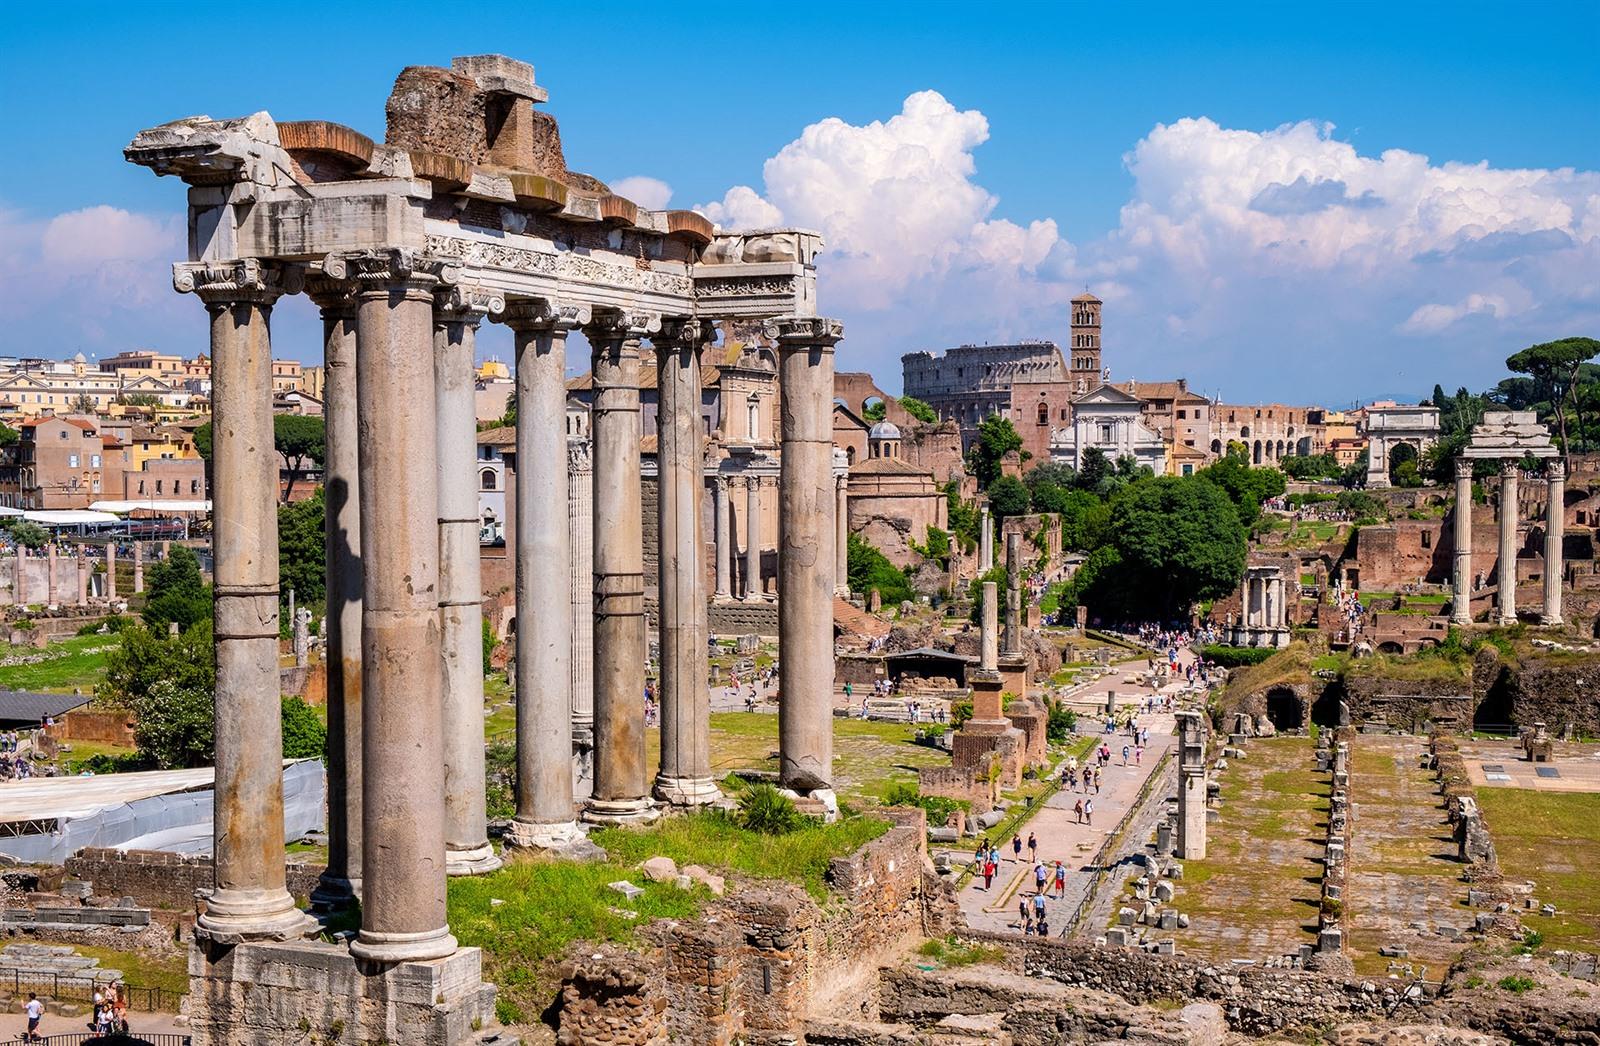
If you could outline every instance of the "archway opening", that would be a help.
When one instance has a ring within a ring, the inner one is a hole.
[[[862,418],[870,424],[874,424],[885,419],[887,412],[887,405],[884,399],[874,395],[863,400],[861,414]]]
[[[1277,731],[1297,731],[1303,729],[1305,724],[1305,706],[1303,701],[1292,689],[1285,687],[1277,687],[1267,692],[1266,699],[1266,710],[1268,719]]]

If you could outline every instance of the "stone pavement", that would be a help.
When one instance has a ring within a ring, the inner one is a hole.
[[[189,1034],[189,1028],[177,1023],[174,1015],[145,1013],[130,1010],[128,1018],[134,1042],[142,1034]],[[82,1016],[67,1017],[46,1013],[40,1025],[40,1034],[45,1036],[88,1032],[88,1004],[80,1004],[84,1012]],[[27,1000],[25,993],[13,1001],[12,1009],[0,1015],[0,1042],[22,1038],[26,1029],[26,1020],[21,1010]]]

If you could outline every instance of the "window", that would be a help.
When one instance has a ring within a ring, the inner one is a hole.
[[[759,402],[752,396],[748,405],[747,414],[747,436],[752,441],[758,439],[759,419]]]
[[[1042,425],[1047,425],[1049,421],[1049,411],[1048,404],[1044,403],[1039,403],[1037,413],[1037,424]]]
[[[1100,443],[1110,443],[1113,438],[1113,426],[1109,423],[1101,423],[1098,425],[1099,439]]]
[[[68,467],[77,468],[79,464],[79,455],[75,454],[69,454],[68,461]]]
[[[140,480],[138,486],[138,493],[142,495],[146,493],[146,488],[144,480]]]
[[[487,491],[492,491],[497,489],[497,477],[492,469],[484,469],[480,475],[480,489]]]
[[[1177,418],[1181,420],[1186,419],[1186,413],[1185,409],[1177,409]]]
[[[96,468],[102,467],[102,456],[98,454],[90,455],[91,467]]]
[[[67,440],[69,435],[65,429],[58,431],[58,438],[61,440]],[[41,398],[36,395],[35,400],[37,401]]]
[[[200,479],[190,479],[190,494],[198,494],[200,491]]]
[[[156,494],[159,495],[163,493],[163,480],[157,478],[155,487],[156,491]]]
[[[1427,549],[1431,548],[1431,533],[1425,530],[1421,532],[1421,546],[1423,549]]]
[[[1188,463],[1182,464],[1182,475],[1186,477],[1193,475],[1193,465]]]

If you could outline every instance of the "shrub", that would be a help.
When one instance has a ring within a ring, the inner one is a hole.
[[[762,782],[752,786],[739,797],[739,820],[743,827],[749,830],[771,835],[782,835],[802,827],[805,819],[798,811],[793,800],[779,792],[773,785]]]
[[[1531,978],[1521,975],[1510,975],[1501,979],[1497,986],[1506,991],[1516,994],[1520,994],[1538,987],[1538,983]]]
[[[281,700],[281,718],[284,758],[325,758],[326,728],[309,705],[299,697],[285,695]]]
[[[1273,648],[1248,648],[1214,644],[1204,646],[1200,652],[1204,659],[1224,668],[1232,668],[1260,664],[1275,654],[1277,650]]]
[[[1047,724],[1047,741],[1065,741],[1075,728],[1077,718],[1076,713],[1062,702],[1051,702],[1049,706],[1049,714]]]
[[[884,795],[884,806],[912,806],[921,808],[927,813],[929,826],[938,826],[946,824],[958,809],[964,809],[966,805],[962,801],[947,797],[922,795],[917,785],[910,782],[895,782],[889,786]]]
[[[122,615],[115,614],[108,616],[97,622],[90,622],[80,627],[75,634],[79,636],[99,634],[103,628],[107,634],[120,633],[130,622],[130,618]]]
[[[972,718],[974,711],[973,702],[969,699],[953,701],[950,710],[950,721],[954,729],[959,729]]]

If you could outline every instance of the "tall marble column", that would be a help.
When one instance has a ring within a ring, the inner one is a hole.
[[[77,584],[77,605],[84,606],[88,604],[88,579],[89,575],[88,560],[83,546],[79,545],[76,550]]]
[[[1466,625],[1471,624],[1472,564],[1472,491],[1473,461],[1464,457],[1458,457],[1454,464],[1455,504],[1453,511],[1453,537],[1454,541],[1452,578],[1453,590],[1451,620],[1453,624]]]
[[[406,249],[378,249],[327,258],[324,269],[331,278],[357,281],[357,365],[359,489],[363,572],[363,855],[361,927],[350,947],[356,957],[377,962],[436,959],[453,954],[457,946],[446,920],[444,731],[440,650],[437,434],[433,360],[434,296],[441,283],[454,282],[451,267]]]
[[[732,560],[729,479],[719,474],[714,480],[713,486],[715,517],[715,598],[719,601],[731,599],[731,564]]]
[[[105,547],[105,557],[106,579],[105,595],[107,599],[117,599],[116,556],[118,554],[114,537]],[[215,527],[215,512],[212,520]],[[276,476],[274,476],[274,485],[276,482]]]
[[[501,320],[514,330],[518,415],[516,435],[517,483],[515,495],[516,601],[516,724],[517,750],[516,811],[507,838],[509,846],[550,847],[570,842],[581,834],[574,817],[572,747],[572,597],[568,446],[565,430],[565,367],[567,334],[589,318],[589,309],[535,299],[510,301]]]
[[[744,601],[749,602],[759,602],[763,599],[761,576],[761,478],[753,473],[746,476],[745,564],[745,578]]]
[[[846,599],[851,595],[848,574],[848,546],[849,528],[848,505],[848,475],[843,475],[836,478],[837,497],[835,511],[835,594]]]
[[[324,388],[323,392],[326,610],[324,625],[327,701],[328,863],[311,898],[314,905],[327,908],[346,907],[360,897],[362,866],[362,666],[361,631],[363,589],[359,500],[359,464],[356,371],[356,305],[353,285],[319,277],[308,281],[308,293],[321,312],[324,337]]]
[[[567,441],[567,518],[570,561],[569,578],[569,618],[571,635],[569,665],[573,772],[573,797],[586,799],[592,792],[592,765],[594,716],[593,651],[593,478],[591,446],[587,435],[575,437],[569,434]]]
[[[832,803],[834,660],[833,623],[834,501],[832,486],[832,407],[835,345],[843,335],[839,321],[816,317],[785,317],[768,325],[768,334],[777,338],[783,403],[781,433],[779,577],[780,703],[779,715],[780,781],[784,787]]]
[[[47,546],[46,554],[47,566],[46,588],[48,605],[55,606],[58,602],[56,569],[57,557],[56,545],[53,538]]]
[[[1562,458],[1556,457],[1546,462],[1548,498],[1543,586],[1543,604],[1541,620],[1544,625],[1560,625],[1562,621],[1562,600],[1564,521],[1564,494],[1565,466]]]
[[[132,588],[134,593],[138,594],[144,592],[143,559],[142,542],[132,541],[132,548],[133,575]]]
[[[705,574],[702,568],[701,512],[705,439],[700,419],[701,357],[714,332],[709,323],[691,320],[670,323],[653,339],[658,368],[658,603],[660,650],[660,765],[652,793],[656,798],[678,808],[712,804],[722,797],[712,777],[709,749],[709,700]]]
[[[1498,595],[1498,617],[1501,624],[1513,624],[1517,621],[1516,606],[1518,510],[1518,486],[1519,462],[1512,460],[1502,461],[1500,492]]]
[[[27,587],[26,570],[28,556],[26,546],[18,544],[16,548],[13,563],[13,602],[20,607],[24,607],[28,604],[29,594]]]
[[[1021,533],[1014,532],[1005,535],[1005,565],[1007,577],[1006,608],[1002,650],[1008,654],[1018,654],[1021,648]]]
[[[504,296],[480,287],[455,285],[439,289],[435,300],[433,370],[437,444],[437,527],[439,551],[439,584],[438,601],[444,736],[446,874],[452,875],[488,874],[502,865],[488,839],[486,810],[482,588],[480,566],[475,391],[475,341],[477,329],[484,316],[504,310]]]
[[[993,568],[994,564],[993,536],[992,519],[989,507],[985,504],[980,511],[980,547],[979,570],[981,574]]]
[[[270,311],[280,294],[299,290],[299,271],[248,260],[219,263],[182,263],[174,266],[174,288],[199,295],[210,316],[213,437],[214,627],[216,665],[214,867],[215,888],[196,924],[196,934],[220,944],[301,937],[312,924],[286,890],[278,640],[277,456],[273,448]],[[114,591],[114,553],[108,544],[108,591]]]
[[[643,696],[647,650],[646,621],[644,617],[640,448],[640,337],[659,328],[660,318],[646,314],[610,313],[584,329],[592,350],[593,397],[592,424],[595,482],[594,542],[595,788],[581,815],[591,823],[639,823],[659,816],[647,793]]]

